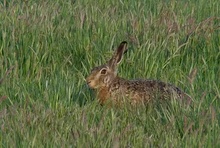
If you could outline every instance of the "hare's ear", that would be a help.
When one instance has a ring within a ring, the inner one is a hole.
[[[122,42],[121,42],[114,54],[112,58],[110,59],[108,63],[110,67],[114,69],[117,65],[118,64],[121,62],[123,55],[127,50],[127,43],[128,42],[124,41]]]

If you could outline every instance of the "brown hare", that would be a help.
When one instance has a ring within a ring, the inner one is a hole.
[[[106,64],[93,68],[90,75],[85,79],[89,87],[96,90],[98,101],[103,104],[109,101],[114,104],[128,103],[134,105],[142,103],[147,103],[153,99],[159,99],[176,98],[181,99],[191,100],[190,96],[189,96],[178,88],[170,84],[165,83],[157,80],[127,80],[118,76],[117,73],[117,65],[121,62],[123,55],[127,49],[127,42],[123,40],[115,52],[112,57]]]

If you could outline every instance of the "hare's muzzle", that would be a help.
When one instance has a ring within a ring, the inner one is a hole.
[[[88,86],[91,82],[92,81],[86,81],[86,82]]]
[[[89,83],[91,83],[91,80],[88,78],[86,78],[86,82],[89,86]]]
[[[96,89],[98,86],[96,81],[92,79],[86,79],[86,82],[89,87],[93,89]]]
[[[91,79],[89,79],[89,76],[86,80],[87,85],[91,88],[93,87],[93,84],[91,83],[93,83]]]
[[[91,88],[94,88],[95,87],[92,81],[87,81],[87,85]]]

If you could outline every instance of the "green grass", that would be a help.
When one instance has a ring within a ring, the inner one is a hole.
[[[204,1],[160,1],[156,0],[144,1],[89,1],[85,0],[79,1],[69,0],[65,1],[57,0],[40,1],[0,0],[0,139],[1,147],[129,147],[220,147],[220,131],[220,65],[220,6],[218,0]],[[95,98],[94,93],[86,86],[85,79],[93,67],[105,62],[111,55],[113,51],[123,39],[129,42],[129,50],[119,68],[120,76],[130,79],[136,78],[157,79],[177,85],[193,97],[192,107],[183,106],[177,102],[157,103],[136,109],[128,107],[116,108],[109,108],[100,106]]]

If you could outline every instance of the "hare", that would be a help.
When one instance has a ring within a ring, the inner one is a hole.
[[[191,100],[190,96],[189,96],[178,88],[170,84],[165,83],[157,80],[127,80],[118,76],[117,73],[117,65],[121,62],[123,55],[127,50],[127,42],[123,40],[120,44],[110,60],[105,64],[96,67],[91,70],[91,74],[85,79],[89,87],[96,90],[98,100],[102,105],[109,101],[115,104],[122,103],[128,103],[134,105],[142,103],[147,103],[152,100],[158,98],[160,99],[175,98]]]

